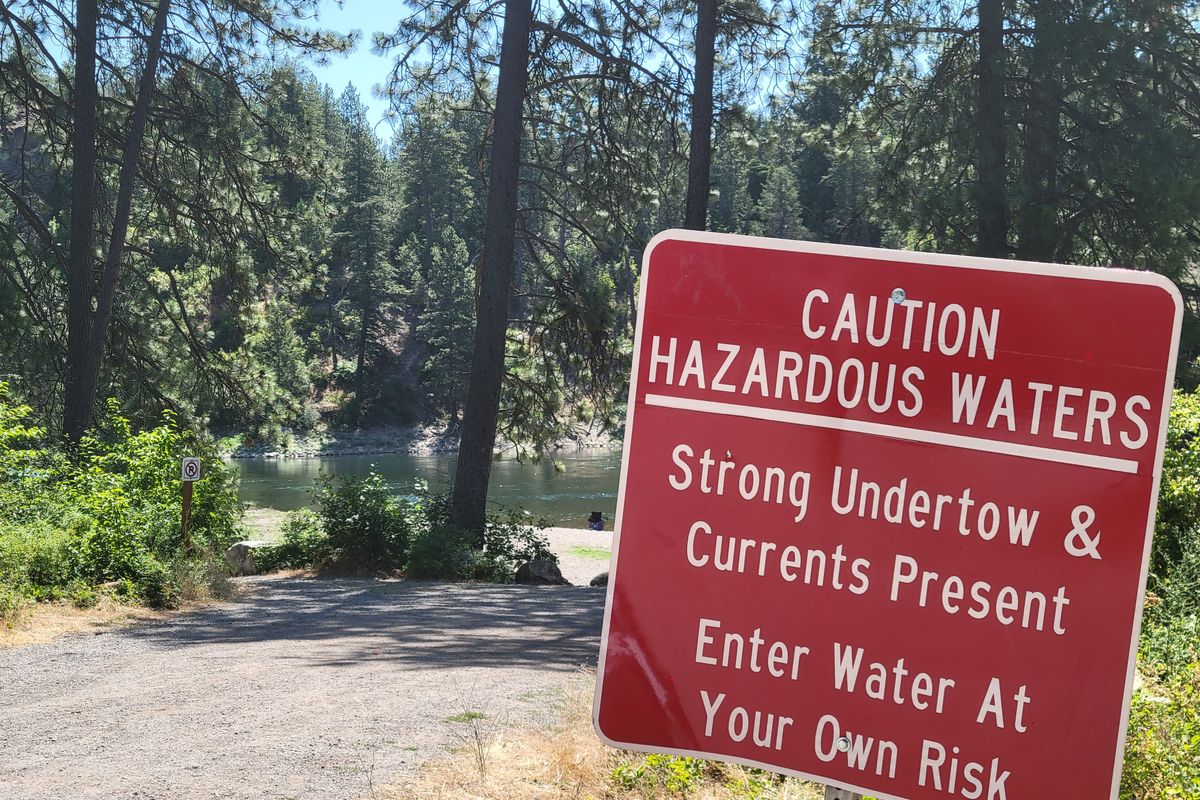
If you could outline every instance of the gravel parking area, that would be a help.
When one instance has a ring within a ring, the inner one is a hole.
[[[161,621],[98,634],[68,636],[52,643],[0,651],[0,799],[27,800],[348,799],[369,796],[371,784],[392,783],[456,742],[456,716],[473,710],[496,722],[548,722],[554,692],[574,670],[595,664],[605,592],[591,588],[452,585],[419,582],[245,578],[252,590],[249,599]],[[594,554],[573,565],[572,581],[608,569]]]

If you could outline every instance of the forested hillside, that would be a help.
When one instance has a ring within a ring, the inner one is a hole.
[[[153,422],[166,407],[197,427],[269,441],[318,426],[361,427],[429,422],[456,431],[466,400],[479,269],[483,261],[503,15],[497,6],[427,0],[402,7],[357,41],[321,31],[313,3],[100,3],[95,43],[95,184],[83,192],[78,135],[74,4],[17,0],[0,13],[0,373],[46,425],[71,432],[110,396],[137,422]],[[642,246],[655,232],[690,221],[716,231],[1150,269],[1177,279],[1194,307],[1200,176],[1195,8],[1186,2],[783,3],[711,0],[694,5],[667,2],[542,4],[530,12],[521,109],[511,296],[508,300],[500,432],[529,443],[553,441],[575,422],[620,426]],[[306,65],[354,46],[376,48],[393,58],[393,73],[376,77],[393,108],[387,124],[371,125],[361,98],[372,86],[322,87]],[[1191,364],[1198,342],[1189,318],[1181,363]],[[88,233],[75,224],[82,208],[95,217]]]

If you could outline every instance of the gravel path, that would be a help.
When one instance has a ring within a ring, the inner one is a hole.
[[[390,782],[453,745],[463,726],[447,718],[470,710],[485,713],[489,721],[538,721],[552,714],[551,696],[573,670],[595,663],[604,598],[601,590],[575,587],[533,588],[376,581],[249,578],[255,592],[245,601],[99,635],[74,635],[51,643],[0,652],[0,797],[4,800],[238,800],[245,798],[336,800],[368,796],[370,785]],[[583,559],[576,565],[594,574],[608,568],[602,561]]]

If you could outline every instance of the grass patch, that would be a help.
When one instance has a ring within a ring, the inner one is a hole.
[[[274,509],[251,506],[243,510],[242,523],[248,538],[273,541],[279,539],[284,525],[288,517],[288,513]]]
[[[594,547],[583,545],[578,545],[571,548],[570,553],[575,556],[588,559],[608,561],[611,556],[611,550],[604,548]]]
[[[470,710],[446,718],[446,722],[459,723],[465,723],[485,719],[487,715],[482,712]]]

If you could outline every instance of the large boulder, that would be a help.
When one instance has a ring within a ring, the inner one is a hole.
[[[549,559],[535,559],[520,566],[516,572],[516,583],[530,585],[570,585],[569,581],[564,578],[557,564]]]
[[[254,552],[257,548],[268,547],[271,543],[265,540],[243,540],[235,543],[227,550],[226,559],[233,575],[251,575],[256,574],[254,559]]]
[[[603,572],[594,577],[590,582],[590,587],[606,587],[608,583],[609,572]]]

